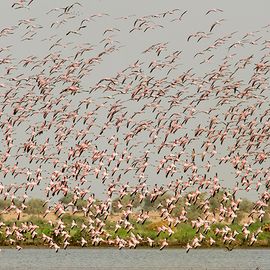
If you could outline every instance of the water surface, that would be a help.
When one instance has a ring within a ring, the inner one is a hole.
[[[73,249],[61,250],[57,253],[49,249],[23,249],[20,251],[13,249],[6,249],[2,248],[0,254],[0,269],[27,269],[31,270],[34,269],[89,269],[106,270],[113,269],[130,269],[134,270],[139,269],[166,269],[171,270],[175,269],[184,270],[201,270],[206,269],[210,270],[215,269],[219,270],[224,269],[244,269],[251,269],[270,270],[270,249],[236,249],[230,252],[222,249],[205,249],[191,250],[187,255],[184,249],[166,249],[161,251],[157,249],[142,249],[130,250],[128,249],[120,250],[109,248]]]

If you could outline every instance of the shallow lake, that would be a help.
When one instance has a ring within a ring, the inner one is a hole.
[[[109,269],[158,269],[201,270],[206,269],[210,270],[215,269],[219,270],[224,269],[238,270],[258,269],[263,270],[265,269],[270,270],[270,249],[236,249],[232,251],[228,251],[224,249],[204,249],[192,250],[187,254],[184,249],[177,249],[169,248],[161,251],[157,249],[141,249],[131,250],[125,249],[121,250],[109,248],[73,249],[61,250],[56,254],[54,250],[48,249],[34,249],[26,248],[19,251],[15,249],[9,249],[1,248],[0,257],[0,269],[86,269],[108,270]]]

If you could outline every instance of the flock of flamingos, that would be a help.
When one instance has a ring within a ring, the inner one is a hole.
[[[180,223],[190,223],[198,231],[186,248],[187,252],[206,243],[215,247],[215,240],[207,235],[212,225],[226,220],[226,224],[233,222],[237,216],[242,199],[249,194],[255,194],[253,209],[240,231],[233,230],[228,226],[214,232],[228,247],[242,234],[250,245],[256,242],[263,229],[251,233],[249,226],[257,220],[263,221],[270,197],[270,173],[269,169],[270,145],[269,69],[270,41],[267,37],[270,30],[270,25],[263,25],[252,32],[235,31],[225,34],[223,25],[227,23],[226,11],[216,8],[201,11],[201,18],[210,22],[208,26],[186,35],[175,36],[179,44],[175,47],[175,40],[163,40],[163,34],[173,25],[182,28],[192,11],[188,10],[174,9],[139,17],[135,15],[116,17],[108,13],[85,13],[83,1],[43,10],[41,17],[34,17],[31,11],[38,5],[38,1],[21,0],[10,4],[9,8],[14,16],[14,24],[0,29],[1,46],[0,51],[0,136],[1,140],[0,157],[0,199],[12,201],[0,214],[15,213],[18,221],[11,225],[0,222],[0,229],[7,242],[19,250],[23,247],[26,233],[43,240],[44,245],[56,250],[69,247],[70,230],[62,220],[64,213],[83,214],[88,221],[79,228],[87,232],[91,241],[81,238],[81,247],[104,244],[121,248],[135,248],[142,243],[162,249],[168,245],[168,239]],[[144,238],[135,232],[131,215],[139,225],[149,219],[149,213],[134,208],[132,199],[125,207],[121,200],[127,195],[138,196],[142,205],[147,196],[152,203],[165,193],[170,197],[155,209],[166,223],[157,229],[156,235],[164,235],[163,240]],[[51,222],[53,234],[62,236],[63,244],[56,243],[51,235],[39,234],[37,230],[38,226],[32,222],[20,222],[21,215],[26,209],[28,200],[37,197],[46,199],[46,215],[53,212],[57,218]],[[120,214],[114,230],[122,228],[128,232],[128,238],[113,237],[105,230],[106,219],[110,214],[112,202],[117,197]],[[139,36],[138,47],[145,46],[138,55],[132,55],[133,48],[129,49],[121,38],[123,34],[136,44]],[[223,199],[213,212],[209,206],[209,199],[223,191]],[[203,214],[195,220],[188,219],[187,214],[192,205],[203,210]],[[59,198],[71,193],[74,199],[67,205],[60,203]],[[87,200],[87,206],[79,210],[75,205],[79,199]],[[180,199],[184,199],[184,205],[177,214],[172,213]],[[110,22],[100,33],[95,30],[95,26],[103,23]],[[126,59],[118,60],[122,50],[129,50]],[[91,31],[96,35],[98,40],[91,40]],[[133,58],[128,65],[119,64]],[[150,45],[152,34],[157,36]],[[204,200],[200,200],[202,194],[207,194]],[[73,220],[72,227],[79,226]],[[96,204],[98,198],[102,198],[100,203]],[[20,201],[20,205],[15,204],[16,199]]]

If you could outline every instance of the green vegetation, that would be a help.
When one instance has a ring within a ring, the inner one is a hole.
[[[44,206],[44,201],[40,199],[33,198],[28,201],[26,205],[28,207],[25,209],[25,213],[32,215],[39,215],[44,213],[46,209],[45,204]]]
[[[59,245],[63,245],[65,241],[65,234],[57,233],[59,219],[65,231],[69,234],[68,242],[73,246],[80,246],[82,237],[88,242],[88,246],[91,246],[92,240],[91,231],[90,227],[98,228],[97,218],[105,224],[100,232],[100,237],[105,240],[109,235],[111,240],[119,237],[128,241],[132,234],[142,238],[140,245],[148,245],[146,240],[148,236],[155,241],[155,246],[158,246],[162,239],[166,238],[170,246],[176,246],[183,247],[201,233],[205,238],[201,245],[208,248],[210,237],[215,240],[214,247],[224,247],[223,237],[214,233],[218,230],[228,229],[232,232],[237,232],[233,246],[248,247],[250,242],[244,236],[242,232],[243,224],[254,207],[254,203],[244,198],[239,205],[237,212],[237,217],[232,224],[228,218],[224,218],[222,221],[213,223],[206,231],[203,226],[199,229],[191,226],[196,221],[204,217],[205,211],[202,206],[207,200],[206,194],[201,194],[195,204],[186,204],[187,196],[180,197],[175,203],[170,213],[170,217],[175,221],[185,209],[187,220],[184,222],[180,222],[174,226],[174,221],[170,226],[173,232],[170,236],[168,232],[162,232],[157,236],[158,228],[164,226],[169,227],[169,220],[160,215],[162,208],[168,209],[168,203],[173,196],[169,194],[165,193],[152,202],[148,196],[140,204],[138,195],[135,196],[128,194],[121,198],[115,198],[112,202],[110,215],[106,218],[95,211],[101,202],[97,200],[91,205],[91,211],[86,215],[80,210],[87,207],[87,201],[83,199],[77,199],[73,206],[74,197],[71,193],[59,200],[66,208],[65,214],[58,218],[54,215],[54,211],[51,211],[52,222],[48,217],[43,216],[48,206],[42,199],[31,199],[24,203],[27,207],[21,212],[23,217],[18,220],[16,213],[8,216],[4,214],[0,215],[0,221],[4,223],[0,227],[0,246],[10,245],[10,238],[15,239],[16,244],[34,246],[44,246],[44,235],[52,238],[54,242]],[[254,221],[247,227],[251,235],[257,232],[260,227],[262,230],[253,246],[270,246],[270,233],[269,206],[264,208],[265,215],[262,221],[258,220],[255,216]],[[37,226],[36,231],[37,235],[35,237],[27,230],[22,232],[23,241],[17,240],[14,235],[6,237],[8,230],[13,231],[13,227],[21,228],[26,224],[33,224]],[[217,213],[222,201],[224,207],[230,207],[230,201],[223,201],[223,193],[220,193],[208,200],[210,213]],[[116,230],[119,220],[123,219],[123,212],[129,208],[132,203],[132,214],[128,217],[128,222],[132,226],[131,230],[126,227],[122,224],[120,229]],[[18,201],[1,200],[0,205],[1,213],[5,213],[5,209],[9,209],[15,203],[17,207],[23,203]],[[140,213],[148,213],[149,216],[144,223],[136,221]],[[79,211],[72,215],[75,205]],[[121,205],[119,209],[119,202]]]
[[[174,246],[185,247],[196,235],[196,231],[190,224],[186,223],[179,224],[176,228],[172,227],[174,232],[170,237],[167,232],[165,233],[161,233],[157,238],[157,231],[153,228],[165,223],[161,222],[156,223],[149,221],[143,225],[139,224],[135,224],[132,233],[135,235],[139,235],[145,240],[148,236],[158,244],[162,239],[166,238],[170,246]],[[64,237],[61,235],[56,236],[52,226],[45,220],[34,216],[30,216],[28,221],[29,221],[38,226],[37,232],[39,237],[32,239],[29,231],[23,235],[27,239],[21,244],[25,245],[36,246],[43,246],[44,243],[41,237],[42,234],[52,237],[54,241],[61,245],[64,245]],[[80,227],[82,223],[87,224],[87,220],[82,217],[72,217],[69,215],[65,215],[62,220],[65,224],[67,230],[71,236],[69,240],[71,246],[80,246],[82,236],[87,241],[91,244],[91,237],[89,232],[85,230],[82,231]],[[206,240],[212,237],[216,242],[214,246],[217,247],[224,247],[224,246],[221,236],[217,237],[214,233],[215,228],[221,229],[227,226],[233,230],[241,231],[241,226],[237,224],[232,225],[218,224],[212,225],[210,231],[204,234]],[[111,235],[111,239],[115,239],[117,236],[123,239],[130,239],[131,233],[121,227],[116,234],[114,230],[115,226],[115,222],[111,221],[106,223],[105,230]],[[270,246],[270,232],[263,231],[259,236],[257,241],[253,246]],[[236,238],[234,246],[248,247],[248,243],[240,233]],[[0,233],[0,246],[11,245],[5,238],[5,232]],[[256,222],[250,226],[251,233],[256,231],[258,228],[267,223]],[[75,220],[78,226],[72,229],[70,220]],[[14,221],[4,222],[8,226],[12,226]],[[205,247],[209,246],[208,241],[205,241],[204,244]],[[20,226],[22,222],[17,221],[15,225]],[[142,241],[141,245],[147,245],[147,241]]]

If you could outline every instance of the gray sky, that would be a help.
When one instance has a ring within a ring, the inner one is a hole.
[[[131,186],[137,184],[139,174],[133,171],[123,174],[128,164],[121,165],[119,171],[112,176],[112,170],[116,162],[107,167],[109,178],[103,186],[99,175],[97,180],[92,172],[98,166],[97,162],[93,164],[91,158],[93,149],[106,150],[108,155],[113,153],[113,146],[107,142],[114,135],[119,138],[118,155],[125,150],[124,138],[131,130],[132,124],[127,128],[125,124],[116,133],[114,120],[101,137],[95,140],[101,129],[107,121],[108,109],[115,102],[120,99],[128,118],[151,103],[155,104],[153,99],[130,100],[130,92],[122,95],[118,92],[97,90],[91,91],[103,77],[111,78],[123,72],[127,77],[126,82],[117,89],[128,87],[132,90],[139,83],[125,69],[139,60],[140,67],[144,75],[157,81],[165,77],[167,81],[172,81],[191,68],[197,79],[201,79],[214,70],[224,61],[224,57],[236,54],[230,61],[230,73],[238,60],[253,55],[252,64],[235,75],[234,80],[240,81],[243,88],[247,85],[254,67],[267,52],[264,48],[264,41],[269,39],[270,27],[266,27],[270,22],[269,18],[270,2],[266,1],[133,1],[78,1],[83,6],[75,5],[69,14],[60,15],[62,10],[53,8],[65,8],[75,1],[46,1],[34,0],[29,8],[15,9],[10,7],[14,1],[1,1],[0,18],[0,29],[15,27],[11,30],[4,30],[0,38],[0,47],[13,46],[1,52],[0,59],[8,58],[8,62],[0,66],[2,93],[18,93],[4,108],[1,123],[11,116],[15,105],[29,92],[33,97],[41,95],[35,81],[38,75],[52,79],[52,90],[45,101],[40,101],[35,105],[30,101],[23,104],[24,109],[31,109],[37,113],[23,120],[21,124],[13,128],[13,147],[5,166],[15,165],[18,148],[31,137],[31,130],[34,126],[38,127],[44,121],[42,108],[48,102],[58,97],[60,92],[69,85],[57,80],[57,76],[65,75],[69,65],[78,61],[87,61],[104,51],[105,44],[109,42],[105,48],[115,49],[103,57],[101,63],[94,63],[84,76],[79,81],[80,92],[74,96],[66,94],[60,104],[53,106],[55,110],[60,109],[64,104],[68,105],[67,112],[71,112],[79,108],[78,117],[94,111],[96,120],[93,127],[85,138],[91,141],[91,149],[73,161],[86,159],[91,165],[91,170],[84,187],[91,185],[92,191],[101,196],[110,181],[122,174],[121,183],[129,182]],[[199,157],[204,137],[196,140],[186,147],[185,152],[176,166],[178,171],[172,177],[166,178],[164,171],[157,175],[156,170],[159,161],[166,155],[180,153],[180,148],[174,150],[164,149],[158,154],[157,148],[165,137],[165,127],[159,134],[156,143],[144,146],[149,139],[149,130],[142,132],[132,141],[137,146],[132,149],[132,161],[136,161],[146,150],[150,150],[148,166],[144,175],[149,185],[157,184],[161,185],[182,177],[186,182],[191,174],[182,172],[182,165],[190,156],[194,147]],[[208,160],[213,166],[207,177],[213,177],[217,172],[222,185],[230,187],[235,185],[235,171],[230,164],[218,165],[218,159],[227,153],[234,140],[229,138],[221,145],[217,141],[218,158],[207,157],[203,163],[198,159],[199,175],[205,175],[203,166]],[[198,98],[195,85],[189,85],[170,90],[160,100],[159,109],[165,113],[169,106],[169,96],[181,91],[182,101],[168,113],[168,117],[174,113],[180,113],[178,119],[181,123],[185,118],[184,108],[189,105],[193,97]],[[207,126],[211,117],[217,114],[221,120],[228,108],[240,100],[232,100],[230,104],[221,106],[208,115],[199,113],[168,139],[172,141],[187,134],[191,138],[198,124]],[[44,189],[49,183],[51,174],[55,169],[50,162],[39,164],[29,163],[29,156],[25,154],[18,161],[24,172],[28,169],[34,172],[41,165],[43,181],[28,196],[44,196]],[[177,59],[173,70],[167,75],[168,68],[150,72],[149,65],[153,60],[162,61],[176,51],[182,51],[181,56]],[[67,159],[68,149],[77,145],[76,132],[86,128],[81,120],[74,127],[72,133],[64,142],[64,149],[58,157],[62,165]],[[56,125],[52,127],[36,138],[37,145],[42,144],[50,137],[47,154],[57,156],[55,137]],[[157,123],[156,114],[150,106],[143,113],[135,117],[136,122],[145,121],[152,121],[152,128]],[[218,99],[213,95],[207,101],[200,104],[195,110],[208,110],[217,106]],[[15,178],[9,173],[2,182],[6,185],[13,183],[20,184],[26,181],[25,174]],[[136,20],[142,17],[146,18],[149,29],[131,31]],[[262,98],[266,102],[254,113],[259,117],[269,105],[269,86],[267,81],[267,90]],[[159,56],[153,52],[143,53],[150,45],[163,43],[165,48]],[[34,64],[23,66],[23,59],[34,55],[33,61],[39,64],[48,56],[48,61],[33,69]],[[205,50],[217,40],[236,32],[221,45],[215,49]],[[59,60],[54,63],[52,54],[67,61],[53,73],[49,72]],[[196,36],[187,41],[189,36],[199,31],[209,33],[209,38],[204,38],[198,42]],[[16,81],[11,79],[20,75],[19,79],[31,77],[29,86],[25,81],[16,88]],[[87,109],[79,103],[89,97],[93,102]],[[245,197],[256,198],[257,191],[239,193]],[[75,55],[82,48],[92,48],[75,59]],[[256,101],[252,99],[246,101],[239,107],[245,108]],[[211,34],[209,31],[214,22],[223,19],[221,24],[215,26]],[[215,7],[223,10],[205,15],[207,11]],[[228,48],[239,41],[244,42],[244,46]],[[95,111],[96,105],[107,102],[104,108]],[[79,183],[70,177],[70,186],[73,187]],[[0,133],[0,137],[4,145],[5,128]],[[254,165],[253,170],[262,167],[266,170],[267,166],[265,162],[262,166]],[[75,31],[82,25],[84,26],[77,35],[68,31]],[[121,31],[113,30],[103,34],[105,29],[117,28]],[[65,123],[68,129],[73,124],[71,120]],[[0,96],[0,104],[4,107],[4,97]],[[175,20],[186,11],[181,21]],[[159,14],[177,9],[180,9],[164,15]],[[50,121],[52,117],[52,112],[45,120]],[[6,147],[2,146],[0,152],[5,153]],[[9,67],[13,67],[11,73],[6,74]],[[73,77],[79,77],[80,73],[74,72]],[[21,21],[32,19],[30,23]],[[211,56],[208,62],[201,63]],[[94,15],[93,20],[86,21]],[[254,33],[244,38],[250,32]],[[164,89],[165,84],[159,88]]]

